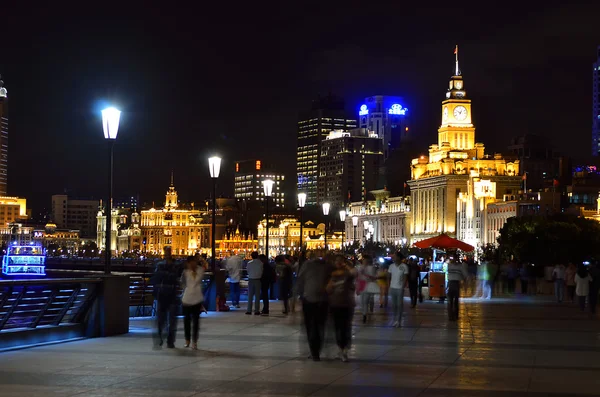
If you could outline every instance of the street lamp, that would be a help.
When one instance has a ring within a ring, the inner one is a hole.
[[[263,181],[263,185],[265,200],[266,224],[265,246],[265,250],[267,258],[269,258],[269,214],[268,209],[269,211],[269,200],[272,195],[273,186],[275,181],[268,179]]]
[[[303,208],[305,207],[306,201],[307,196],[306,193],[298,193],[297,198],[298,196],[298,205],[300,209],[300,242],[299,246],[301,252],[302,251],[303,245]]]
[[[121,111],[120,111],[113,107],[109,107],[101,111],[102,115],[103,130],[105,139],[108,143],[109,148],[108,179],[108,196],[106,202],[106,216],[105,239],[105,253],[106,257],[105,262],[105,274],[111,274],[111,245],[112,223],[111,215],[112,207],[113,185],[113,151],[118,132]]]
[[[323,213],[326,218],[328,216],[330,208],[330,203],[325,202],[325,203],[322,204]],[[324,245],[326,251],[327,249],[327,218],[325,220],[325,226],[324,241]]]
[[[344,226],[344,228],[342,236],[342,244],[341,246],[342,248],[344,244],[345,228],[346,210],[340,210],[339,213],[340,219]]]
[[[358,216],[354,216],[353,215],[352,220],[354,231],[353,239],[355,243],[357,239],[356,234],[358,223],[359,219]]]
[[[212,261],[211,265],[213,274],[214,275],[216,271],[216,183],[220,173],[221,158],[217,156],[213,156],[208,159],[210,176],[212,180],[212,219],[211,242],[211,251]]]

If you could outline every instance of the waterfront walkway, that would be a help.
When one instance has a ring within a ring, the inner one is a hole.
[[[415,309],[407,309],[401,329],[388,328],[385,314],[375,314],[371,323],[363,326],[359,314],[355,318],[353,346],[348,364],[334,360],[335,350],[331,344],[320,363],[307,360],[308,351],[300,325],[300,314],[284,317],[275,302],[270,317],[245,316],[242,310],[225,313],[212,313],[201,319],[200,351],[195,352],[183,348],[182,320],[176,349],[152,350],[150,320],[132,320],[130,334],[118,337],[91,339],[0,353],[0,396],[166,396],[316,396],[538,396],[600,394],[600,318],[592,319],[570,304],[557,305],[546,298],[517,298],[492,301],[465,301],[458,323],[447,322],[446,305],[426,301]]]

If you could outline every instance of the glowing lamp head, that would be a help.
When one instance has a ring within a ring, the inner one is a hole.
[[[215,156],[208,158],[209,165],[209,169],[211,178],[218,178],[220,173],[221,159],[220,157]]]
[[[307,194],[305,193],[298,193],[298,204],[300,208],[304,208],[306,203]]]
[[[368,229],[369,227],[369,221],[364,221],[363,223],[364,229]]]
[[[121,111],[113,107],[110,107],[103,110],[102,111],[103,130],[105,139],[111,140],[115,140],[117,137],[119,125]]]
[[[356,227],[358,226],[358,216],[353,216],[352,219],[353,226]]]
[[[330,203],[326,203],[328,202],[322,204],[323,213],[325,216],[329,215],[330,205]]]
[[[345,222],[346,216],[346,211],[344,210],[340,210],[339,212],[340,220],[341,222]]]
[[[271,197],[273,189],[274,181],[270,179],[267,179],[263,181],[264,196],[267,197]]]

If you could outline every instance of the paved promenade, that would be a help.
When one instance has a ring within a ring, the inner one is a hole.
[[[119,337],[83,340],[0,353],[0,396],[166,396],[319,396],[541,396],[600,395],[600,320],[581,313],[573,305],[552,303],[547,297],[490,301],[466,301],[461,310],[461,319],[456,323],[447,322],[446,305],[426,301],[415,309],[407,309],[401,329],[388,328],[386,314],[376,313],[370,323],[363,327],[358,314],[355,318],[354,339],[349,364],[334,360],[335,351],[331,343],[320,363],[307,360],[308,351],[300,325],[300,314],[284,318],[275,302],[271,317],[246,316],[242,311],[211,314],[201,320],[200,350],[196,352],[183,348],[182,320],[176,349],[152,350],[151,322],[147,320],[132,320],[130,334]]]

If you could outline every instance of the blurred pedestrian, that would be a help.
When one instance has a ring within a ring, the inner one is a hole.
[[[339,349],[338,357],[344,362],[348,362],[348,352],[351,341],[352,318],[353,318],[355,303],[354,292],[354,270],[348,267],[344,255],[337,255],[335,258],[335,268],[331,274],[326,290],[329,296],[329,304],[334,323],[335,333],[337,345]]]
[[[260,314],[264,316],[268,316],[270,308],[270,290],[273,284],[276,279],[275,270],[266,255],[259,255],[259,259],[263,265],[263,270],[261,278],[261,297],[263,301],[263,309]]]
[[[364,254],[362,257],[362,266],[359,275],[365,282],[366,284],[364,291],[360,294],[361,300],[361,309],[363,316],[363,323],[367,322],[368,315],[373,312],[374,306],[374,298],[375,294],[379,293],[379,286],[377,283],[377,271],[373,263],[373,259],[370,255]]]
[[[303,263],[300,269],[297,282],[298,293],[302,300],[305,326],[312,360],[319,361],[324,338],[325,325],[328,312],[328,297],[326,291],[326,287],[331,273],[329,268],[325,262],[318,254],[313,258]]]
[[[407,265],[409,269],[408,278],[408,283],[411,302],[411,308],[415,308],[417,304],[419,283],[420,269],[416,260],[410,259]]]
[[[156,329],[154,335],[154,348],[159,349],[163,346],[164,340],[163,330],[166,330],[167,348],[175,348],[175,341],[177,329],[177,314],[179,303],[177,295],[179,283],[179,276],[177,267],[172,257],[170,247],[164,247],[164,259],[158,263],[155,272],[150,281],[154,288],[154,295],[157,305],[157,318]]]
[[[565,271],[565,283],[567,292],[567,296],[573,304],[575,301],[575,292],[576,286],[575,281],[575,277],[578,269],[573,263],[569,263]]]
[[[390,294],[392,303],[393,319],[392,325],[395,327],[400,327],[403,310],[404,293],[404,289],[409,271],[409,269],[405,262],[405,257],[399,250],[393,256],[394,263],[390,264],[389,271],[391,277],[390,284]]]
[[[565,274],[566,270],[564,264],[557,264],[554,268],[552,274],[552,278],[554,282],[555,292],[555,296],[558,303],[562,303],[564,298],[565,278]]]
[[[252,315],[252,304],[254,299],[254,315],[260,315],[261,280],[263,269],[263,262],[258,259],[259,255],[256,251],[251,253],[252,260],[248,262],[247,266],[248,280],[248,302],[246,315]]]
[[[389,275],[387,266],[381,265],[377,273],[377,283],[379,287],[379,292],[380,296],[379,298],[380,308],[387,308],[389,299],[388,295],[389,289]]]
[[[292,258],[288,255],[280,255],[275,258],[277,277],[279,281],[279,299],[282,300],[284,308],[283,309],[283,314],[288,314],[289,310],[289,299],[292,292],[293,286],[293,281]]]
[[[184,320],[185,348],[189,347],[192,342],[192,349],[197,350],[197,346],[199,330],[199,321],[200,313],[203,307],[204,296],[202,289],[203,276],[205,270],[203,266],[200,266],[193,256],[189,256],[187,261],[186,268],[183,272],[181,278],[181,285],[183,289],[182,300],[182,309]]]
[[[586,266],[584,264],[580,264],[578,267],[575,277],[574,276],[576,286],[575,291],[581,311],[585,310],[586,299],[589,294],[590,288],[590,283],[592,279],[588,273]]]
[[[230,294],[230,298],[233,306],[240,309],[240,285],[242,266],[243,261],[241,257],[237,255],[233,255],[227,259],[226,264],[226,268],[228,272],[229,276]]]
[[[468,272],[460,261],[457,260],[455,252],[448,254],[447,265],[448,263],[447,269],[448,285],[447,289],[448,305],[448,315],[450,321],[458,321],[459,312],[460,282],[466,280],[468,277]]]

